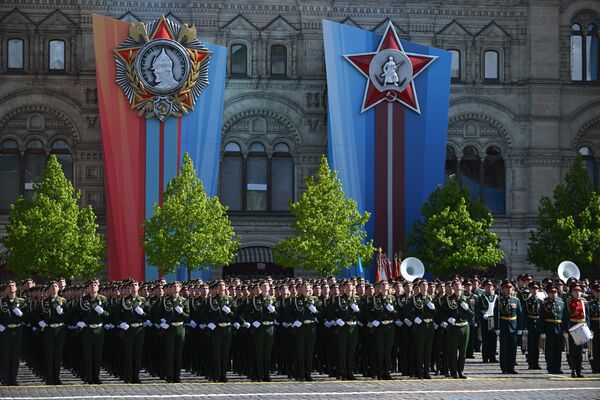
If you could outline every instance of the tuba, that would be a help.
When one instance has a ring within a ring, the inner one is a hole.
[[[424,264],[417,258],[413,257],[408,257],[401,262],[400,268],[400,272],[403,278],[411,282],[418,278],[422,278],[425,272]]]
[[[579,269],[576,264],[570,261],[564,261],[559,264],[557,274],[560,279],[565,282],[570,278],[574,278],[578,280],[580,279],[580,273]]]

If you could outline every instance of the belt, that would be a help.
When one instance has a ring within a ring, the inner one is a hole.
[[[535,320],[537,320],[541,317],[534,315],[528,315],[529,318]]]
[[[544,321],[548,323],[562,323],[562,320],[552,319],[545,319]]]
[[[422,321],[426,323],[430,323],[433,322],[433,319],[423,319]]]
[[[49,324],[47,325],[51,328],[56,328],[61,327],[65,324],[61,323],[58,323],[54,324]]]
[[[301,322],[303,322],[303,324],[310,324],[314,323],[314,320],[305,320]]]
[[[231,326],[231,323],[224,322],[222,323],[221,323],[216,324],[220,327],[227,327]]]
[[[140,327],[144,324],[142,323],[133,323],[129,324],[130,327],[134,327],[135,328]]]
[[[516,316],[508,317],[504,316],[500,316],[501,321],[502,320],[511,321],[518,319],[517,318]]]
[[[357,323],[357,321],[345,321],[345,325],[346,324],[350,326],[356,325]]]
[[[393,321],[391,320],[385,320],[381,321],[382,326],[383,325],[387,325],[393,323]]]
[[[583,323],[587,321],[584,319],[570,319],[570,322],[575,323]]]
[[[269,326],[269,325],[273,325],[273,321],[262,321],[262,325]]]
[[[99,324],[89,324],[88,327],[93,329],[102,327],[104,325],[101,323]]]
[[[591,321],[600,321],[600,317],[591,317]]]
[[[5,327],[12,329],[12,328],[16,328],[22,325],[23,324],[18,323],[20,324],[9,324]]]
[[[461,327],[468,325],[468,322],[466,321],[462,321],[464,322],[455,322],[455,324],[453,325]]]
[[[179,326],[183,325],[184,322],[172,322],[171,325],[176,327]]]

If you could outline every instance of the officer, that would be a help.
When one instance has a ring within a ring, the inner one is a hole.
[[[450,374],[452,378],[456,378],[467,379],[463,373],[465,361],[466,349],[469,339],[469,321],[474,317],[474,312],[469,300],[469,297],[462,294],[462,284],[459,278],[453,281],[453,294],[446,297],[446,302],[442,306],[440,312],[444,317],[441,325],[447,329],[447,345],[446,350],[449,363]]]
[[[591,357],[589,357],[592,370],[592,373],[600,373],[600,282],[595,281],[591,285],[591,294],[589,298],[590,320],[590,328],[594,335],[593,340],[587,344],[592,347],[590,349]]]
[[[466,358],[471,359],[475,358],[474,353],[476,347],[477,341],[478,322],[474,311],[473,314],[468,320],[469,328],[469,338],[466,350]],[[476,293],[473,288],[473,282],[470,280],[465,280],[463,284],[464,286],[464,294],[468,300],[469,307],[473,312],[476,307],[479,297]]]
[[[314,353],[314,347],[316,336],[316,327],[315,320],[319,313],[318,305],[317,299],[312,296],[312,288],[309,282],[305,281],[300,287],[300,291],[299,295],[291,300],[289,308],[289,324],[291,324],[291,328],[296,351],[294,361],[294,365],[295,379],[299,381],[314,381],[311,375],[312,367],[312,361]]]
[[[561,359],[563,347],[563,331],[566,327],[565,315],[566,309],[564,301],[558,297],[558,287],[551,283],[547,288],[548,297],[541,306],[540,314],[540,318],[542,325],[541,337],[545,342],[544,350],[547,367],[548,372],[552,374],[561,374],[565,373],[561,369]]]
[[[582,298],[582,289],[579,283],[573,283],[570,288],[570,298],[567,303],[566,325],[567,329],[579,324],[585,324],[589,325],[589,316],[590,314],[588,302]],[[583,378],[582,371],[582,359],[583,345],[577,345],[570,334],[568,335],[569,347],[568,358],[570,358],[571,374],[571,378]]]
[[[62,362],[65,337],[66,332],[65,324],[67,312],[67,302],[65,298],[59,296],[59,284],[55,281],[50,281],[47,286],[47,297],[40,302],[38,325],[42,332],[44,354],[45,360],[45,379],[47,385],[62,385],[60,378],[60,370]]]
[[[236,311],[236,303],[234,298],[228,295],[226,285],[223,280],[218,280],[215,285],[215,294],[209,299],[207,310],[207,327],[210,331],[210,337],[212,361],[211,365],[212,373],[209,379],[215,382],[227,382],[226,374],[228,368],[229,358],[232,336],[232,324],[236,324],[239,329],[240,324],[237,322]]]
[[[408,321],[414,336],[414,350],[416,370],[416,377],[422,379],[431,379],[430,372],[431,357],[434,331],[433,320],[436,316],[436,308],[432,297],[427,294],[428,284],[425,279],[418,281],[418,285],[414,285],[416,291],[408,305],[407,313],[409,317]]]
[[[504,280],[501,285],[503,293],[498,299],[494,312],[494,316],[497,323],[496,333],[500,335],[500,366],[503,374],[518,374],[515,370],[517,345],[517,337],[522,334],[523,318],[521,304],[514,292],[515,284],[509,280]]]
[[[497,340],[495,320],[493,311],[495,307],[498,296],[494,292],[494,282],[490,279],[485,279],[483,283],[484,291],[479,297],[476,309],[476,316],[479,322],[481,328],[482,344],[482,357],[483,363],[497,363],[496,354]]]
[[[390,373],[392,347],[394,342],[394,322],[396,315],[396,311],[394,306],[395,300],[394,296],[389,294],[389,285],[387,281],[383,280],[379,282],[379,293],[375,295],[366,312],[366,317],[367,323],[371,325],[374,332],[373,338],[374,342],[374,357],[371,358],[375,367],[375,371],[377,379],[392,380]]]
[[[17,286],[15,282],[11,280],[5,284],[4,289],[6,296],[0,300],[0,377],[3,385],[10,386],[18,386],[17,379],[21,346],[23,339],[23,332],[22,327],[25,316],[23,311],[26,307],[26,301],[22,298],[17,296]]]
[[[541,332],[540,310],[543,302],[538,296],[540,286],[538,282],[530,282],[528,285],[530,291],[530,295],[524,302],[525,308],[524,312],[525,326],[523,332],[523,340],[527,350],[526,354],[528,365],[528,369],[533,370],[540,370],[541,368],[539,364],[539,345],[538,345]]]
[[[336,367],[336,379],[341,380],[356,380],[354,373],[355,354],[358,336],[357,327],[357,321],[360,314],[359,299],[353,295],[354,288],[351,280],[346,280],[341,287],[339,295],[333,298],[327,313],[330,324],[334,327],[337,354]]]

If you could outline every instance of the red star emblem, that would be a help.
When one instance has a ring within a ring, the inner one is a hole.
[[[384,36],[380,42],[376,52],[348,55],[344,55],[344,58],[354,66],[367,80],[361,113],[366,111],[385,100],[390,102],[397,101],[414,111],[420,114],[419,104],[414,84],[414,79],[430,65],[438,57],[422,54],[406,53],[404,50],[391,21],[390,21],[386,29]],[[402,90],[395,89],[379,90],[372,80],[369,70],[372,61],[380,52],[389,49],[398,51],[404,54],[412,65],[412,76],[408,77],[410,81]]]

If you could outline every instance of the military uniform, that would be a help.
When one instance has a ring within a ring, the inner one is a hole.
[[[253,354],[253,362],[252,381],[271,381],[270,374],[271,354],[274,341],[274,322],[277,317],[277,311],[274,305],[275,299],[270,296],[265,296],[260,294],[249,299],[244,311],[242,321],[250,330]]]
[[[370,324],[373,331],[374,357],[372,357],[375,372],[377,379],[391,379],[390,371],[392,348],[394,341],[395,326],[394,321],[396,317],[396,311],[394,307],[395,300],[394,296],[378,294],[374,296],[367,309],[365,310],[367,323]]]
[[[8,296],[0,300],[0,371],[2,383],[7,386],[17,386],[17,378],[21,346],[23,339],[23,322],[25,314],[22,310],[26,308],[26,301],[21,297],[10,298]]]
[[[493,314],[489,315],[488,313],[490,306],[496,303],[498,296],[495,294],[489,294],[485,291],[479,298],[477,302],[476,313],[476,317],[479,323],[482,340],[482,357],[483,363],[494,363],[498,362],[496,358],[497,342],[497,336],[495,331],[497,328]]]
[[[109,306],[106,297],[100,295],[92,296],[87,294],[80,299],[76,309],[77,319],[77,327],[81,329],[81,355],[83,359],[83,378],[86,383],[93,384],[97,384],[101,383],[99,377],[103,351],[104,339],[104,333],[103,324],[111,314],[104,308]]]
[[[563,332],[566,327],[566,309],[564,301],[559,298],[552,300],[548,297],[543,303],[540,310],[540,319],[542,322],[542,334],[545,339],[545,346],[544,350],[548,373],[564,373],[561,370],[561,362],[563,346]]]
[[[598,290],[600,289],[600,285],[596,284],[592,288],[595,294],[589,298],[589,304],[590,328],[594,335],[592,341],[587,345],[591,347],[592,358],[591,356],[590,361],[592,373],[600,373],[600,293]]]
[[[568,329],[579,324],[589,324],[589,315],[590,315],[588,302],[581,297],[578,299],[572,298],[567,301],[566,308],[566,328]],[[568,347],[569,351],[568,353],[569,361],[572,371],[572,377],[582,378],[583,376],[581,371],[583,359],[582,355],[583,351],[583,345],[577,345],[570,334],[568,334]],[[577,283],[570,288],[570,293],[577,290],[581,293],[581,288]]]
[[[232,336],[232,324],[235,323],[239,328],[239,323],[236,316],[236,303],[233,297],[226,295],[221,296],[215,295],[210,298],[206,309],[207,317],[207,327],[210,331],[211,357],[211,371],[210,378],[212,381],[227,382],[226,375],[230,358],[230,352]]]
[[[182,356],[185,339],[185,328],[184,323],[189,317],[189,308],[186,299],[180,296],[164,296],[157,305],[156,315],[157,323],[164,331],[163,342],[164,344],[162,361],[164,362],[164,375],[167,382],[181,383],[180,377],[182,362]]]
[[[541,331],[540,311],[543,301],[535,296],[531,296],[524,301],[524,316],[525,324],[523,332],[523,341],[526,341],[526,355],[529,369],[542,369],[539,365],[539,342]]]
[[[448,363],[450,374],[453,378],[466,378],[463,374],[466,354],[466,349],[469,339],[469,320],[473,318],[474,312],[468,297],[455,293],[450,296],[446,296],[446,301],[442,305],[440,312],[444,317],[444,322],[442,322],[447,328],[447,345],[446,350],[449,363]]]
[[[300,381],[312,381],[311,373],[312,371],[312,363],[314,352],[314,347],[316,336],[316,318],[319,312],[316,299],[311,296],[303,296],[301,295],[292,299],[289,306],[289,317],[288,322],[291,326],[295,350],[294,367],[295,378]]]
[[[43,345],[45,361],[45,376],[46,384],[55,385],[61,385],[60,372],[63,356],[63,352],[66,332],[65,324],[67,313],[67,300],[59,296],[53,297],[47,297],[40,302],[38,325],[42,332]]]
[[[503,373],[516,374],[515,368],[516,362],[517,338],[522,331],[523,320],[521,304],[518,298],[512,296],[510,297],[503,295],[498,298],[495,310],[496,327],[498,327],[500,339],[500,367]]]
[[[149,317],[149,305],[145,298],[139,296],[128,295],[115,305],[115,313],[118,320],[118,328],[122,337],[124,351],[122,355],[122,373],[124,381],[130,383],[140,383],[139,374],[141,367],[145,337],[144,324],[148,325]]]
[[[418,378],[430,379],[430,368],[434,329],[433,325],[433,321],[436,316],[436,310],[433,298],[425,294],[420,293],[412,297],[408,304],[407,314],[411,323],[411,330],[414,335],[413,341],[415,365],[415,373]]]
[[[334,297],[330,304],[327,313],[330,324],[334,327],[336,355],[336,379],[355,380],[354,374],[355,356],[358,336],[357,321],[360,313],[359,300],[356,296],[350,296],[346,294]]]

